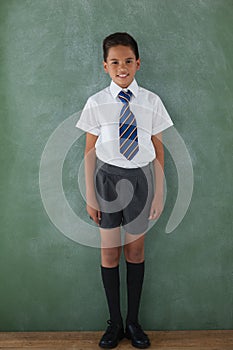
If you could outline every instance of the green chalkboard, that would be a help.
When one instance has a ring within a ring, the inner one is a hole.
[[[100,252],[98,248],[78,243],[61,232],[47,213],[41,194],[40,183],[40,168],[43,151],[51,135],[62,125],[66,125],[67,136],[62,139],[69,143],[78,131],[74,126],[88,97],[108,85],[110,81],[102,67],[102,39],[115,31],[128,31],[138,41],[142,65],[137,77],[138,84],[155,92],[161,97],[190,156],[193,172],[193,192],[191,202],[184,218],[172,232],[166,234],[166,226],[173,210],[180,186],[177,167],[169,148],[165,149],[165,161],[167,192],[166,205],[162,216],[146,235],[146,271],[140,319],[145,328],[158,330],[205,329],[229,329],[233,327],[233,304],[232,171],[233,57],[232,40],[233,0],[117,0],[0,0],[0,104],[1,108],[0,151],[1,166],[0,179],[1,198],[0,213],[1,221],[0,244],[0,331],[83,330],[104,329],[108,315],[100,275]],[[63,165],[61,177],[65,196],[74,213],[88,223],[84,201],[78,181],[78,172],[82,163],[85,138],[81,135],[70,146]],[[48,184],[44,188],[54,201],[54,213],[69,230],[71,221],[62,210],[57,213],[56,175],[53,186],[49,186],[53,179],[51,170],[56,164],[62,144],[57,144],[47,163]],[[125,264],[121,258],[122,310],[126,315]],[[181,155],[179,161],[181,165],[183,160]]]

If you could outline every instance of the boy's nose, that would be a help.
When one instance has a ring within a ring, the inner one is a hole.
[[[120,66],[121,69],[124,69],[126,67],[126,63],[124,62],[120,62],[119,66]]]

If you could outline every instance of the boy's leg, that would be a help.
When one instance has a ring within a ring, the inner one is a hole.
[[[122,245],[121,244],[121,240],[120,227],[115,227],[117,228],[107,229],[100,228],[101,244],[101,262],[102,266],[109,267],[114,267],[118,265],[119,263],[121,252]]]
[[[127,233],[126,236],[124,250],[127,268],[127,285],[128,305],[127,322],[138,322],[138,315],[140,303],[140,300],[142,288],[144,276],[144,238],[145,238],[144,234],[140,235],[131,235]],[[138,239],[134,238],[138,237]]]
[[[119,263],[121,251],[121,246],[120,227],[112,229],[100,229],[101,239],[101,271],[102,279],[107,299],[111,321],[114,323],[122,323],[122,319],[120,309],[120,288],[119,267]]]
[[[138,316],[142,289],[144,277],[144,242],[145,234],[136,235],[132,235],[127,232],[126,237],[124,251],[126,261],[127,269],[127,287],[128,305],[128,309],[126,321],[126,336],[132,340],[132,345],[139,348],[145,348],[150,346],[150,342],[147,336],[143,331],[140,326],[138,320]]]
[[[124,331],[122,318],[120,308],[120,286],[119,267],[119,263],[121,251],[121,244],[120,227],[113,229],[100,229],[101,239],[101,271],[102,279],[106,295],[109,310],[110,318],[109,325],[105,333],[101,339],[99,345],[104,348],[111,348],[116,347],[118,343],[124,336]]]

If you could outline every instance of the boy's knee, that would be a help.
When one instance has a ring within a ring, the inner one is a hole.
[[[104,248],[101,253],[102,259],[102,266],[105,267],[116,267],[119,263],[120,256],[119,249],[117,248]]]
[[[144,261],[144,250],[139,248],[137,249],[126,249],[125,252],[125,258],[128,262],[135,263],[140,263]]]

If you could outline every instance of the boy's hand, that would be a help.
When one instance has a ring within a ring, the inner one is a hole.
[[[101,212],[97,206],[94,207],[96,208],[94,208],[87,204],[86,209],[91,219],[99,226],[101,218]]]
[[[152,202],[150,213],[149,220],[156,220],[161,214],[163,210],[164,205],[163,200],[163,194],[156,194]]]

